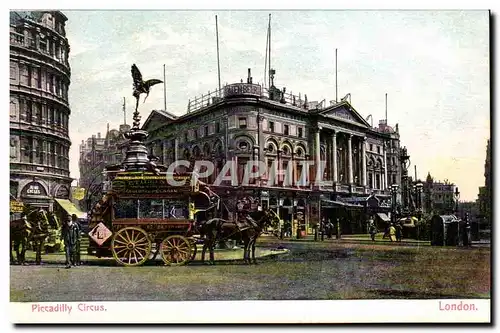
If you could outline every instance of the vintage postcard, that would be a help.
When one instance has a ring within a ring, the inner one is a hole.
[[[53,10],[10,10],[10,267],[10,318],[16,323],[490,323],[492,192],[490,109],[490,12],[486,10],[294,10]]]

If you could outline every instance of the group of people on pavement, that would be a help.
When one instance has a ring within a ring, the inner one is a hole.
[[[389,238],[391,242],[401,242],[403,234],[403,228],[402,223],[398,222],[396,223],[390,223],[386,229],[384,233],[383,238],[384,239],[388,237]],[[378,232],[377,228],[372,218],[370,218],[368,224],[368,231],[371,237],[372,241],[375,241],[375,237]]]
[[[67,270],[73,266],[79,266],[81,263],[80,254],[81,234],[82,228],[75,214],[70,215],[68,214],[65,222],[62,226],[61,235],[61,240],[63,240],[65,249],[65,255],[66,259],[65,263]]]

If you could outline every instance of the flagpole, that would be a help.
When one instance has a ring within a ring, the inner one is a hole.
[[[123,97],[123,102],[122,109],[124,116],[124,125],[126,125],[126,104],[125,100],[126,101],[125,97]]]
[[[219,96],[220,98],[221,88],[220,69],[219,48],[219,44],[218,29],[218,22],[217,15],[215,16],[216,24],[216,35],[217,53],[217,58],[218,76],[218,82],[219,92]]]
[[[167,105],[166,88],[166,74],[165,63],[163,66],[164,85],[164,111],[168,110],[167,109]]]
[[[337,49],[335,49],[335,87],[336,95],[335,101],[338,102],[338,74],[337,57]]]
[[[385,95],[385,113],[386,125],[388,125],[387,106],[387,92]]]
[[[268,34],[269,38],[269,50],[268,48],[269,54],[269,58],[268,56],[269,62],[269,72],[271,69],[271,14],[269,14]],[[270,89],[271,85],[271,76],[269,75],[268,81],[269,79],[269,84],[268,86]]]
[[[268,26],[266,37],[266,41],[265,58],[265,66],[264,75],[264,79],[263,84],[265,88],[266,85],[267,72],[268,56],[269,38],[269,28]]]

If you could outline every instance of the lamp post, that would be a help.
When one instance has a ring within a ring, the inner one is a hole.
[[[454,198],[455,196],[455,211],[457,215],[458,213],[458,206],[460,195],[460,191],[459,193],[458,187],[455,187]]]
[[[417,216],[419,220],[421,219],[422,211],[422,204],[421,195],[423,191],[423,184],[420,182],[419,182],[415,185],[416,195],[416,204],[417,212],[418,216]]]
[[[391,210],[391,222],[394,223],[396,222],[396,207],[397,193],[399,186],[398,184],[392,184],[391,187],[391,196],[392,194],[391,201],[392,205]]]

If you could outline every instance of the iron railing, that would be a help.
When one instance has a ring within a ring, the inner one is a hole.
[[[334,101],[330,101],[328,106],[325,99],[320,102],[314,101],[309,102],[306,97],[307,96],[300,93],[296,95],[292,93],[275,90],[274,92],[280,95],[279,101],[284,104],[291,105],[305,110],[316,109],[321,109],[337,103]],[[216,89],[213,91],[208,91],[207,93],[189,100],[187,107],[187,113],[196,112],[204,108],[214,104],[224,99],[225,97],[224,90],[227,84],[220,89]],[[270,99],[270,89],[261,87],[261,99]]]

